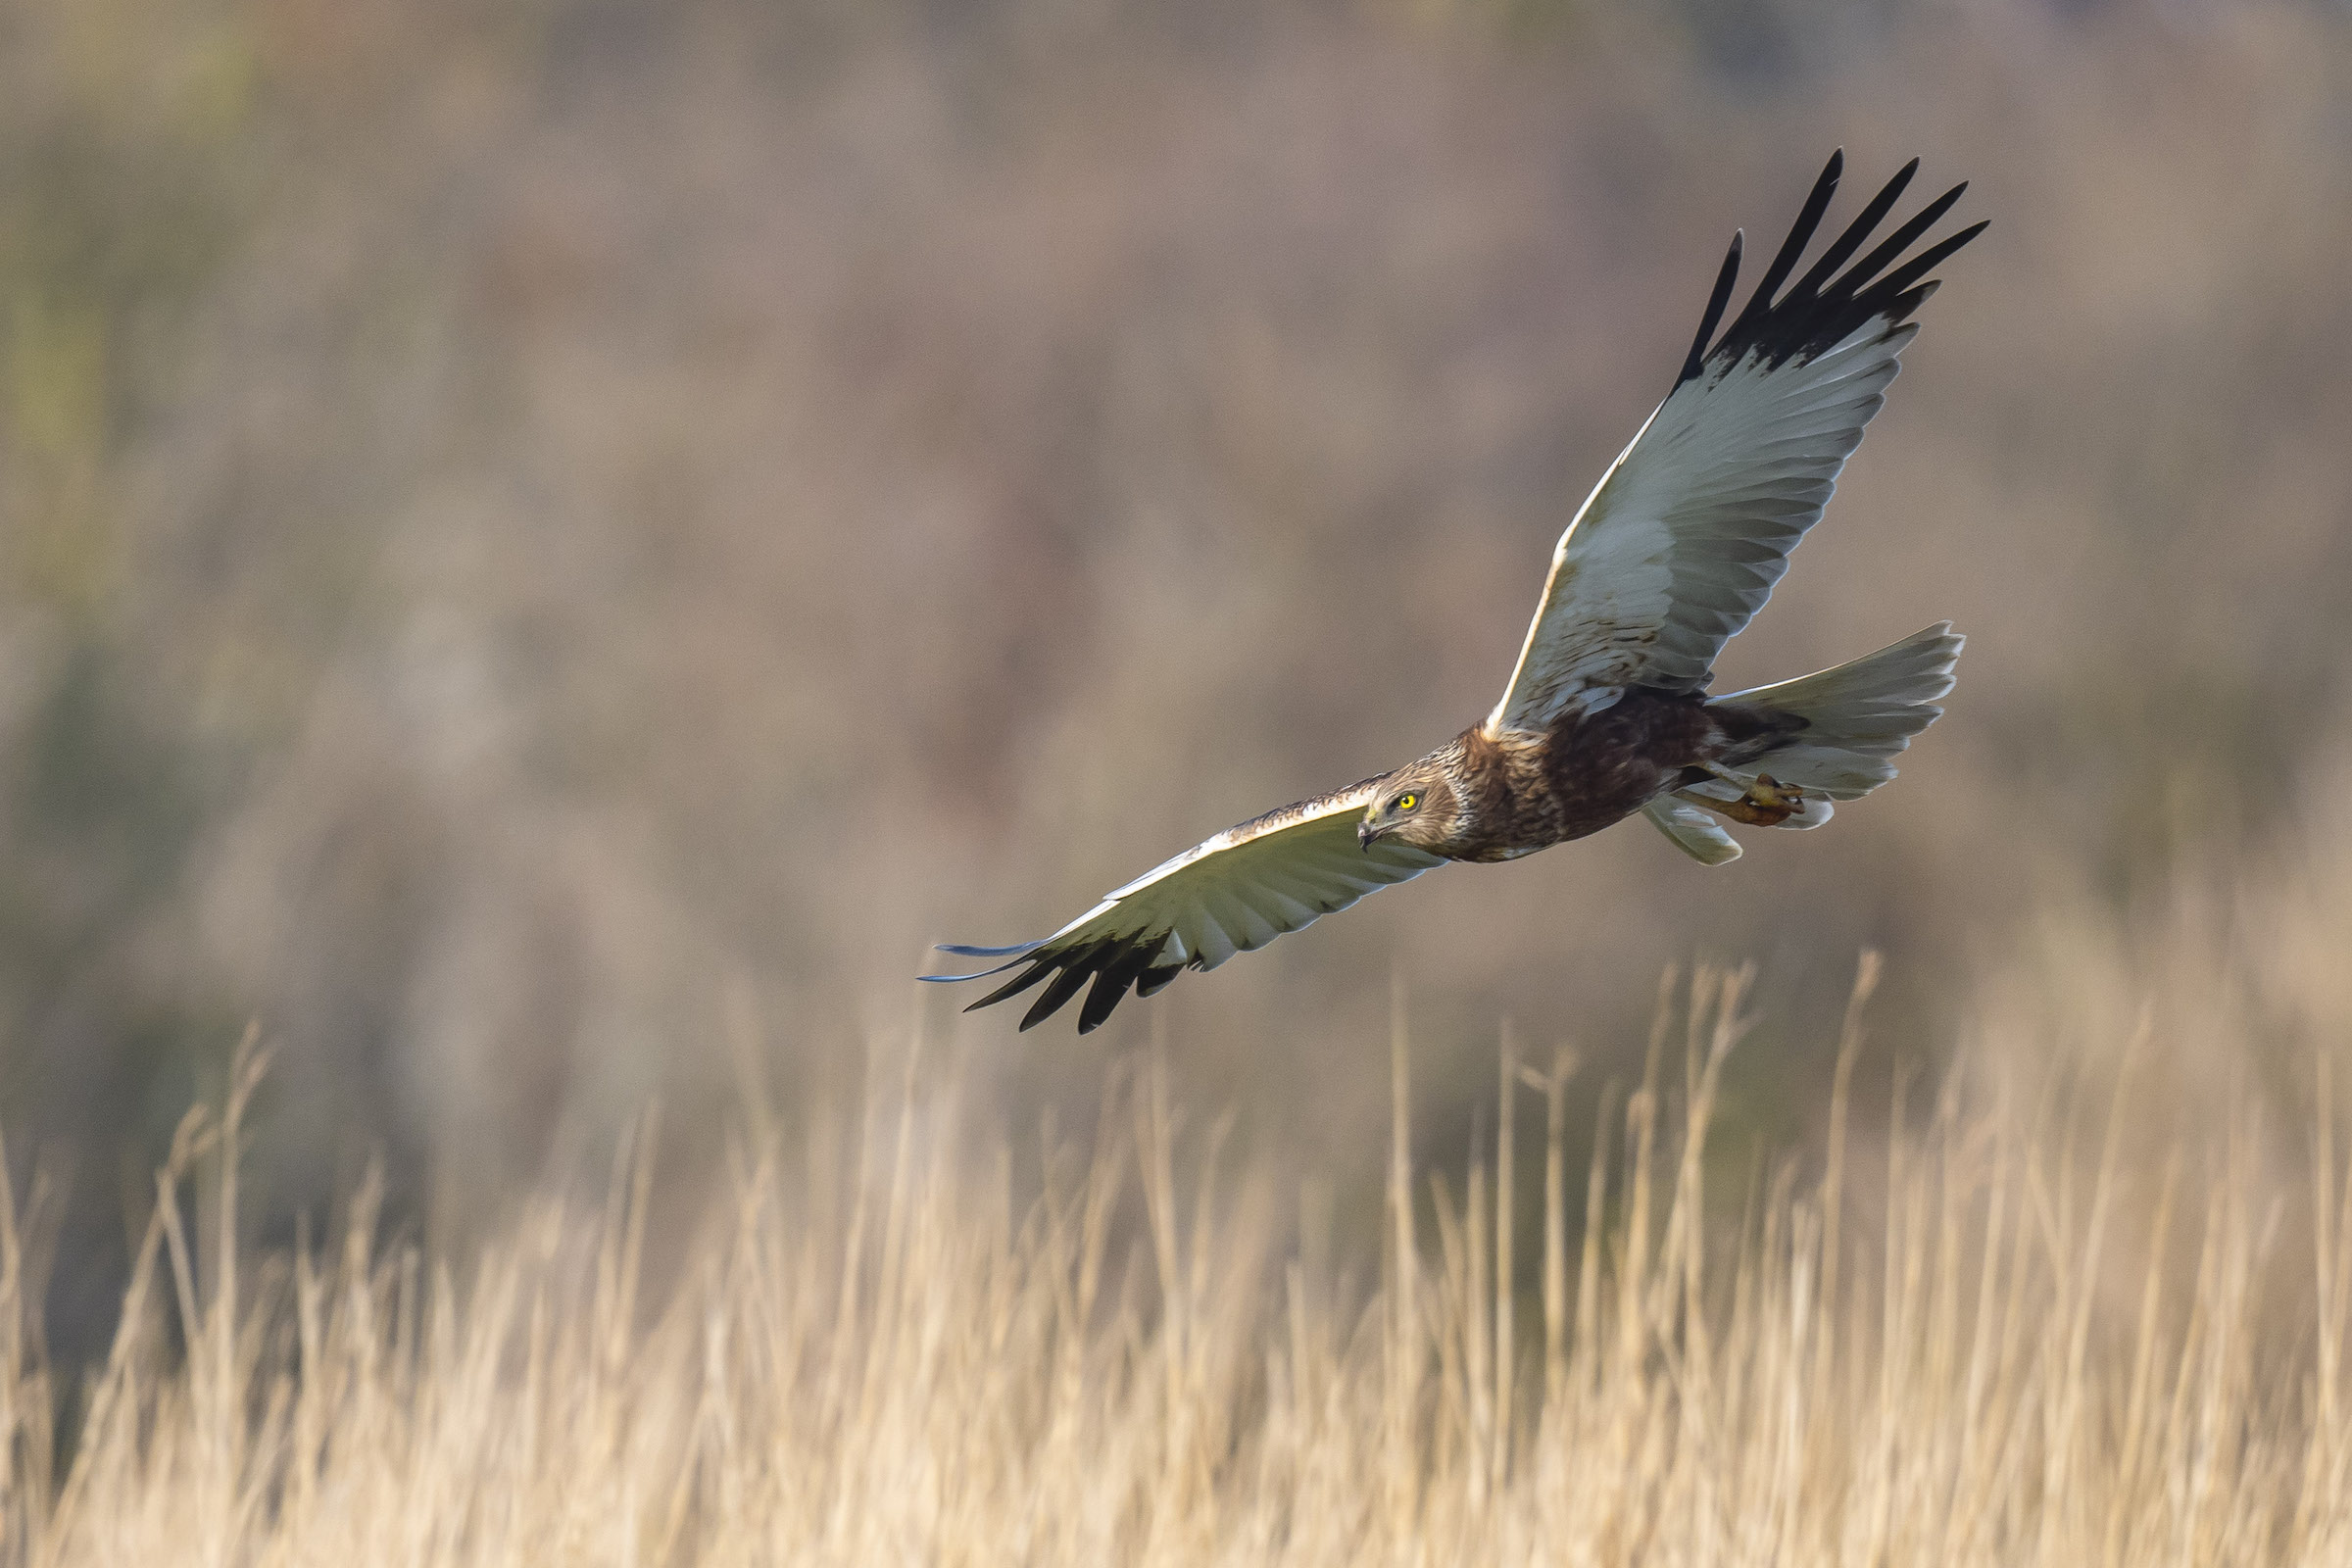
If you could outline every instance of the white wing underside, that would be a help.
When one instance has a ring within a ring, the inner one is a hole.
[[[1147,996],[1186,967],[1207,970],[1351,905],[1365,895],[1445,863],[1441,858],[1389,839],[1362,848],[1355,829],[1374,791],[1370,781],[1282,808],[1217,835],[1108,894],[1096,906],[1041,942],[1006,949],[946,948],[942,951],[972,956],[1007,956],[1007,962],[972,975],[924,976],[933,980],[970,979],[1026,964],[1034,966],[1014,986],[973,1004],[977,1006],[1057,972],[1022,1026],[1056,1011],[1090,976],[1097,984],[1080,1018],[1082,1031],[1104,1017],[1132,983]]]
[[[1167,934],[1158,961],[1213,969],[1238,952],[1253,951],[1381,888],[1410,879],[1444,862],[1441,858],[1387,839],[1364,849],[1355,828],[1374,793],[1369,782],[1347,791],[1289,807],[1211,838],[1105,896],[1100,905],[1048,939],[1049,944],[1080,936],[1125,937],[1163,929]]]
[[[1675,691],[1703,690],[1720,648],[1763,606],[1797,542],[1821,515],[1841,467],[1879,408],[1916,324],[1894,324],[1874,316],[1817,357],[1772,362],[1760,348],[1730,364],[1713,363],[1671,392],[1601,480],[1556,545],[1544,595],[1507,689],[1487,721],[1490,730],[1544,730],[1573,710],[1597,711],[1634,684]]]

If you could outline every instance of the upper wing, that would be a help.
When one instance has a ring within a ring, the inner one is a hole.
[[[1896,372],[1898,353],[1918,329],[1908,318],[1937,285],[1925,274],[1987,226],[1980,221],[1904,261],[1903,254],[1958,200],[1965,183],[1935,200],[1850,268],[1838,271],[1890,211],[1917,168],[1916,160],[1899,172],[1797,282],[1775,299],[1825,214],[1843,165],[1834,154],[1752,298],[1710,349],[1737,275],[1742,241],[1736,234],[1695,340],[1676,385],[1584,505],[1555,549],[1545,590],[1510,683],[1487,722],[1490,730],[1546,728],[1574,704],[1596,710],[1635,683],[1682,693],[1705,688],[1716,653],[1763,605],[1800,536],[1819,518],[1838,473]]]
[[[967,956],[1007,957],[1007,962],[973,974],[921,976],[928,981],[973,980],[1026,963],[1027,969],[966,1009],[987,1006],[1054,977],[1020,1022],[1024,1031],[1062,1007],[1091,977],[1095,981],[1080,1014],[1080,1032],[1091,1031],[1105,1019],[1132,984],[1142,997],[1155,993],[1185,967],[1212,969],[1238,951],[1252,951],[1386,885],[1404,881],[1444,862],[1441,858],[1388,839],[1361,848],[1355,824],[1374,794],[1373,779],[1345,790],[1288,806],[1219,834],[1106,896],[1097,906],[1043,941],[1001,949],[944,946],[941,951]]]

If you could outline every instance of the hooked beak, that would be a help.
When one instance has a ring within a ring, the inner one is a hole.
[[[1380,831],[1369,819],[1359,822],[1357,833],[1360,848],[1367,851],[1380,835]]]

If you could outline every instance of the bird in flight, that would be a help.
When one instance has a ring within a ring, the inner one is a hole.
[[[1602,478],[1558,541],[1532,626],[1503,696],[1484,720],[1416,760],[1340,791],[1289,805],[1220,833],[1120,888],[1048,938],[1007,948],[942,947],[950,955],[1004,961],[972,973],[920,977],[948,983],[1019,971],[970,1005],[984,1007],[1044,985],[1019,1025],[1027,1030],[1091,986],[1078,1018],[1081,1033],[1097,1028],[1130,990],[1149,998],[1187,968],[1205,970],[1446,861],[1506,861],[1599,830],[1638,812],[1702,865],[1723,865],[1742,853],[1722,822],[1808,830],[1895,776],[1891,759],[1940,714],[1963,640],[1945,621],[1833,669],[1739,693],[1707,696],[1715,656],[1763,605],[1882,403],[1921,305],[1938,285],[1927,274],[1987,226],[1982,221],[1909,254],[1967,188],[1955,185],[1872,246],[1919,166],[1906,164],[1793,283],[1788,282],[1831,204],[1843,167],[1834,153],[1751,297],[1719,334],[1743,251],[1736,232],[1690,350],[1670,392]]]

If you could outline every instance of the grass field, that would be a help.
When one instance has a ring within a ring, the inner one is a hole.
[[[43,1198],[21,1194],[0,1236],[1,1562],[20,1563],[1421,1562],[1999,1564],[2341,1562],[2352,1549],[2352,1441],[2342,1357],[2352,1321],[2351,1175],[2323,1114],[2282,1140],[2311,1153],[2306,1191],[2278,1187],[2265,1132],[2245,1103],[2208,1105],[2156,1170],[2139,1169],[2130,1134],[2155,1053],[2130,1042],[2110,1082],[1918,1089],[1893,1126],[1850,1127],[1843,1102],[1875,966],[1866,960],[1839,1057],[1839,1101],[1818,1158],[1762,1163],[1727,1187],[1706,1132],[1745,1019],[1745,975],[1702,970],[1675,993],[1631,1093],[1587,1092],[1570,1061],[1499,1062],[1494,1158],[1447,1173],[1408,1168],[1409,1043],[1393,1042],[1397,1119],[1381,1255],[1333,1259],[1271,1184],[1224,1164],[1175,1106],[1155,1057],[1136,1061],[1087,1141],[1050,1143],[1036,1200],[1013,1200],[1015,1148],[977,1129],[920,1057],[859,1116],[797,1139],[749,1113],[732,1150],[733,1190],[704,1212],[673,1291],[640,1288],[658,1139],[641,1130],[599,1204],[542,1203],[480,1251],[449,1257],[380,1237],[364,1190],[331,1242],[273,1256],[217,1245],[237,1232],[234,1149],[263,1059],[249,1052],[225,1105],[182,1124],[110,1358],[73,1404],[80,1426],[62,1474],[26,1260]],[[1566,1170],[1572,1105],[1602,1123],[1590,1171]]]

